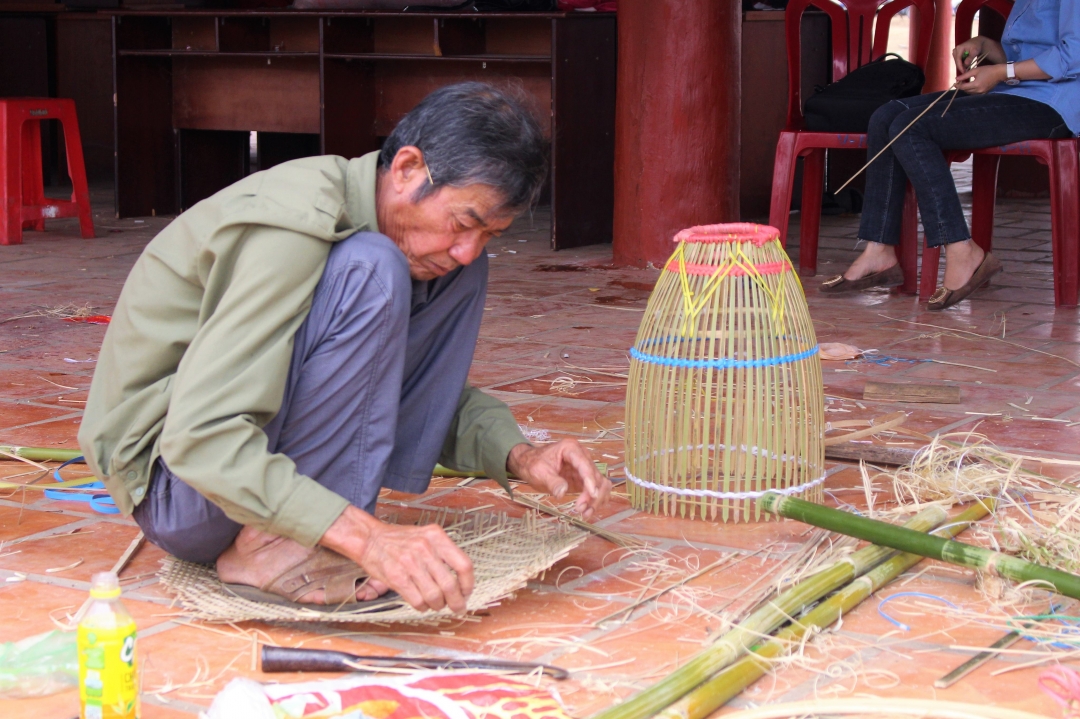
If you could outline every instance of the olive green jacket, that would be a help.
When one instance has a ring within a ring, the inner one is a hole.
[[[148,244],[126,281],[103,342],[78,438],[88,463],[126,515],[145,497],[154,461],[161,455],[172,471],[239,522],[312,546],[347,507],[347,500],[298,472],[288,456],[270,453],[263,428],[281,408],[295,334],[308,312],[332,244],[360,230],[376,231],[376,152],[351,160],[333,156],[302,158],[250,176],[186,210]],[[525,440],[506,405],[466,386],[440,460],[448,466],[504,479],[509,449]]]

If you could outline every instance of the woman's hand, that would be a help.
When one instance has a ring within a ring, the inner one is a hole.
[[[1000,43],[994,40],[980,36],[976,36],[956,46],[953,51],[953,57],[958,76],[967,73],[975,58],[985,55],[981,63],[982,65],[1006,63],[1007,59]]]
[[[970,95],[980,95],[988,92],[1006,79],[1006,65],[995,64],[978,67],[974,70],[961,74],[956,81],[959,89]]]

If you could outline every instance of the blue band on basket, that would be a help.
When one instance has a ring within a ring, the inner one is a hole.
[[[756,368],[789,364],[807,359],[817,354],[820,349],[815,345],[804,352],[782,356],[752,360],[736,360],[723,358],[704,360],[695,360],[666,357],[644,353],[634,348],[629,349],[631,357],[640,361],[652,364],[688,368],[708,368],[717,369],[740,368]]]

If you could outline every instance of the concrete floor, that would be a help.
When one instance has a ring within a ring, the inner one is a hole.
[[[800,548],[806,527],[788,521],[730,526],[637,514],[620,494],[603,513],[602,525],[640,536],[668,554],[672,570],[652,584],[656,589],[731,552],[747,554],[773,542],[771,550],[718,575],[708,574],[689,583],[697,607],[675,592],[652,611],[638,610],[626,624],[597,629],[592,622],[637,598],[648,568],[598,537],[590,539],[541,579],[473,621],[438,627],[312,627],[248,624],[222,628],[184,623],[153,576],[163,552],[144,546],[125,571],[124,603],[138,620],[144,718],[191,717],[207,704],[233,676],[290,681],[299,675],[262,675],[251,662],[253,639],[374,654],[473,653],[556,663],[579,672],[557,689],[574,716],[583,716],[654,681],[692,655],[719,620],[707,610],[735,611],[743,589]],[[948,313],[927,313],[914,298],[881,291],[838,300],[819,296],[813,280],[805,283],[820,342],[847,342],[905,360],[882,365],[826,363],[824,378],[833,418],[873,417],[897,410],[896,403],[853,402],[868,378],[940,382],[961,387],[961,405],[900,405],[911,414],[906,426],[929,434],[977,428],[1003,447],[1058,457],[1079,458],[1080,427],[1028,418],[1010,402],[1044,418],[1080,421],[1080,331],[1077,310],[1053,308],[1048,203],[1008,200],[999,204],[994,249],[1008,272]],[[485,317],[471,375],[472,382],[509,403],[521,423],[555,437],[577,437],[620,478],[625,387],[604,372],[625,372],[628,350],[658,271],[610,268],[611,248],[607,244],[554,254],[547,248],[548,214],[542,209],[490,245],[492,271]],[[996,632],[929,613],[907,618],[912,631],[901,633],[878,614],[874,597],[844,619],[843,627],[807,648],[811,663],[776,670],[732,705],[850,694],[943,699],[998,704],[1058,717],[1059,709],[1035,686],[1040,667],[991,675],[1030,660],[1024,654],[998,659],[946,691],[932,689],[933,681],[971,655],[954,645],[986,646]],[[47,501],[32,490],[14,490],[0,497],[0,641],[17,640],[46,630],[82,602],[92,573],[109,569],[138,531],[131,520],[92,513],[84,503]],[[170,218],[114,219],[109,191],[95,192],[98,239],[81,240],[73,221],[50,221],[47,233],[27,233],[24,245],[0,247],[0,320],[70,304],[110,314],[127,272],[145,244]],[[104,328],[38,316],[0,322],[0,444],[72,447]],[[464,488],[443,479],[424,496],[388,495],[383,500],[418,507],[479,506],[519,513],[483,481]],[[986,606],[969,573],[927,562],[903,588],[938,595],[968,609]],[[823,223],[820,276],[838,273],[855,253],[856,217],[826,217]],[[68,719],[77,713],[77,695],[71,692],[36,700],[0,701],[0,716]],[[858,470],[847,465],[829,477],[830,501],[866,506]],[[975,339],[913,322],[1004,337],[1014,344]],[[0,477],[22,474],[30,467],[2,460]],[[565,376],[596,381],[558,391]],[[917,361],[932,358],[984,369]]]

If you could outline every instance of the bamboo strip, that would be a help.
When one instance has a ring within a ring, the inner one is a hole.
[[[785,654],[813,630],[829,626],[883,586],[923,560],[918,554],[905,553],[894,556],[854,581],[784,629],[771,640],[755,648],[752,652],[696,688],[686,696],[657,715],[661,719],[703,719],[738,695],[748,686],[769,671],[772,665],[770,660]],[[937,533],[954,537],[994,510],[995,503],[992,499],[975,503],[958,515]]]
[[[622,703],[594,714],[590,719],[648,719],[680,699],[710,677],[736,660],[765,635],[770,633],[822,597],[844,586],[894,554],[887,548],[867,546],[781,593],[758,609],[732,629],[673,673]],[[946,520],[944,509],[934,505],[923,510],[904,525],[912,532],[928,531]]]
[[[25,447],[0,445],[0,452],[8,453],[26,459],[36,461],[55,461],[64,462],[73,460],[82,456],[81,450],[74,450],[34,447]]]
[[[763,510],[785,517],[899,550],[991,573],[1019,582],[1038,582],[1049,586],[1059,593],[1074,598],[1080,598],[1080,576],[1056,570],[1009,555],[962,543],[930,536],[878,521],[803,501],[770,493],[759,501]]]

